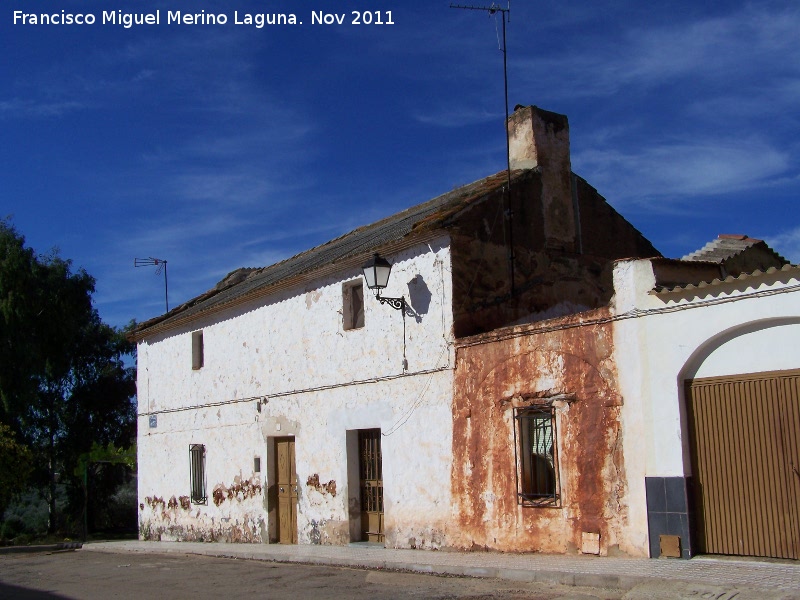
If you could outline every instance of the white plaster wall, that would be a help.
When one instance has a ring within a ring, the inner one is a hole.
[[[365,287],[365,327],[355,330],[343,331],[342,283],[362,277],[355,269],[200,320],[189,327],[148,338],[138,345],[139,453],[140,521],[164,523],[164,513],[145,498],[168,498],[189,494],[189,443],[206,444],[209,498],[215,486],[253,479],[253,456],[261,456],[263,490],[259,497],[208,505],[181,512],[171,522],[182,522],[174,530],[240,522],[261,533],[253,541],[266,541],[266,495],[269,437],[295,435],[299,493],[298,531],[300,544],[318,540],[348,521],[346,430],[380,427],[383,433],[384,480],[387,544],[408,545],[409,538],[426,538],[428,547],[440,545],[449,510],[451,449],[452,349],[451,279],[448,240],[445,236],[388,258],[394,265],[386,296],[405,296],[417,315],[405,318],[406,370],[403,364],[403,319],[400,312],[379,304]],[[203,329],[205,362],[201,370],[191,370],[191,331]],[[337,481],[336,497],[305,485],[307,478],[315,473],[322,482]],[[153,429],[147,425],[150,414],[157,416],[158,426]]]
[[[776,276],[751,279],[748,287],[728,284],[696,290],[694,294],[670,295],[667,299],[648,293],[655,284],[651,263],[646,260],[618,261],[614,273],[615,296],[612,307],[618,319],[614,328],[616,361],[624,404],[622,415],[626,470],[631,498],[630,540],[646,540],[647,528],[645,477],[690,475],[691,471],[683,394],[683,380],[700,377],[800,368],[800,345],[795,342],[800,334],[800,292],[796,276],[782,282]]]
[[[800,314],[796,322],[774,321],[756,321],[752,326],[759,328],[753,330],[743,327],[730,333],[732,337],[721,340],[718,346],[712,344],[711,352],[706,356],[699,356],[694,360],[690,360],[685,373],[686,378],[702,378],[768,371],[796,369],[800,367],[798,359],[798,349],[800,345]]]
[[[349,486],[358,486],[358,481],[349,481],[347,470],[346,434],[348,430],[380,428],[382,433],[385,525],[388,546],[409,547],[411,538],[415,538],[417,547],[439,547],[443,544],[450,504],[450,476],[452,449],[451,418],[452,378],[450,370],[423,375],[330,390],[322,394],[310,393],[270,400],[262,411],[267,435],[279,435],[287,430],[286,424],[277,432],[273,424],[276,419],[296,423],[295,435],[299,498],[298,529],[301,543],[311,543],[315,536],[333,535],[334,531],[346,531],[349,517],[347,497],[358,492]],[[315,473],[323,483],[335,480],[337,493],[334,498],[305,484]]]

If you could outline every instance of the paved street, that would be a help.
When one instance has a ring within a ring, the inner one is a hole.
[[[130,541],[86,544],[81,550],[30,553],[10,552],[0,554],[0,598],[44,599],[49,598],[218,598],[220,593],[233,593],[270,598],[349,598],[376,595],[382,598],[571,599],[669,600],[683,598],[726,600],[777,600],[800,599],[800,564],[793,561],[699,558],[686,561],[525,554],[436,552],[386,549],[376,545],[324,546],[298,546],[145,542]]]
[[[48,553],[0,555],[0,599],[41,600],[62,598],[85,599],[109,598],[125,600],[190,599],[217,599],[227,596],[296,600],[312,597],[316,600],[372,597],[384,599],[418,598],[447,599],[541,599],[586,600],[623,598],[623,591],[530,582],[518,582],[462,577],[452,577],[297,564],[288,564],[176,554],[121,554],[80,551]]]
[[[767,592],[786,593],[789,598],[800,598],[800,562],[700,557],[689,560],[581,556],[575,555],[520,554],[493,552],[457,552],[390,549],[374,544],[353,544],[345,546],[163,542],[124,541],[88,544],[83,550],[128,553],[178,553],[269,561],[398,570],[523,581],[528,581],[629,590],[639,585],[677,582],[715,586],[721,589],[743,590],[750,588],[762,591],[762,599]]]

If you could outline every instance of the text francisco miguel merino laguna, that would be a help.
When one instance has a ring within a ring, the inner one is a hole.
[[[63,10],[52,13],[28,13],[15,9],[13,16],[15,25],[93,25],[97,23],[104,25],[117,25],[127,28],[142,25],[160,25],[162,21],[162,10],[147,13],[128,13],[121,10],[103,11],[99,18],[93,13],[70,13]],[[330,25],[394,25],[391,11],[352,11],[348,13],[332,13],[321,11],[311,11],[311,24]],[[267,25],[303,25],[293,13],[241,13],[235,10],[231,24],[253,26],[260,29]],[[203,10],[196,13],[177,11],[164,11],[166,14],[165,25],[227,25],[230,17],[225,13],[213,13]]]

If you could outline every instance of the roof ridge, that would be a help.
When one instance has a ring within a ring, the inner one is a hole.
[[[197,305],[224,306],[235,301],[237,297],[251,295],[257,290],[271,288],[280,283],[352,258],[360,253],[365,253],[413,236],[424,237],[427,233],[447,228],[447,221],[455,211],[463,209],[467,205],[478,202],[496,192],[506,185],[508,171],[504,170],[497,173],[460,186],[371,223],[360,226],[337,237],[268,266],[233,270],[223,278],[216,286],[176,307],[167,313],[138,324],[135,331],[141,332],[162,323],[179,319],[193,313]],[[518,180],[539,169],[513,169],[512,180]]]

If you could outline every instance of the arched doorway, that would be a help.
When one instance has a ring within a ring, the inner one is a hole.
[[[795,359],[779,356],[782,344],[767,347],[769,338],[775,340],[798,333],[798,324],[784,321],[777,330],[774,323],[750,324],[719,337],[696,354],[702,358],[683,371],[687,374],[702,375],[684,379],[684,396],[686,403],[686,420],[693,480],[696,545],[701,553],[800,559],[800,369],[757,370],[771,364],[786,367]],[[750,364],[755,372],[741,372]],[[732,374],[715,374],[726,369]]]

